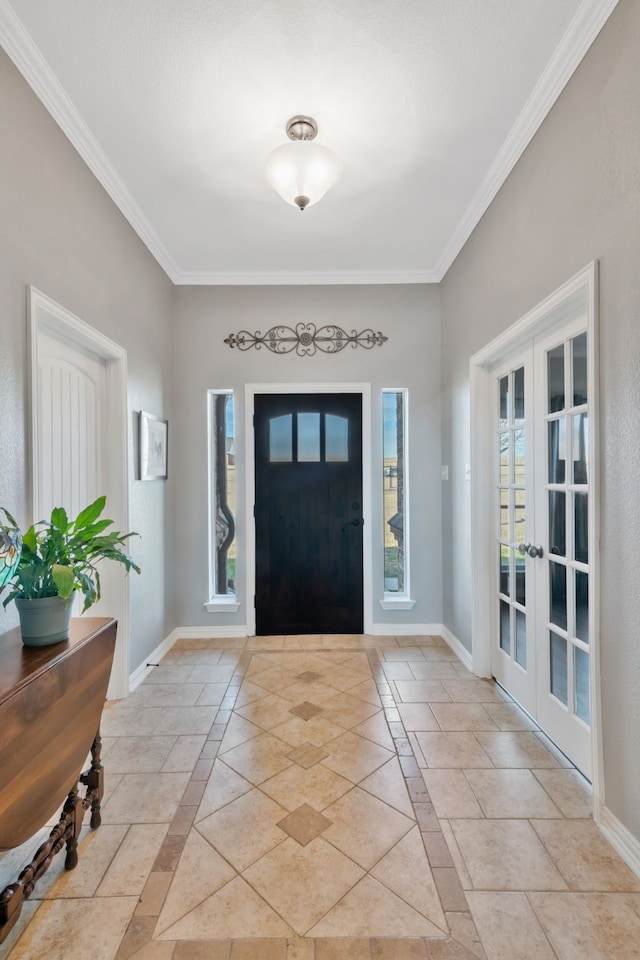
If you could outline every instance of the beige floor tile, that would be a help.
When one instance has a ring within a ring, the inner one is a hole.
[[[114,897],[116,898],[76,899],[43,902],[24,931],[11,953],[11,960],[75,960],[86,960],[87,956],[95,960],[112,960],[137,904],[137,897]]]
[[[306,701],[310,701],[320,706],[324,707],[327,702],[333,700],[336,696],[336,690],[325,682],[323,677],[323,681],[309,682],[300,681],[293,679],[292,683],[284,688],[280,693],[281,697],[289,702],[290,707]]]
[[[445,687],[454,702],[503,703],[504,698],[493,681],[480,679],[460,680],[461,679],[443,681]]]
[[[464,891],[472,890],[473,885],[469,873],[449,821],[445,819],[440,819],[440,825],[445,843],[449,852]]]
[[[172,749],[162,767],[162,772],[191,772],[197,762],[207,738],[203,735],[196,736],[192,735],[183,735],[176,738]]]
[[[233,801],[217,812],[197,823],[197,829],[225,859],[240,872],[260,857],[284,840],[286,835],[276,824],[287,815],[288,811],[255,788],[250,792]]]
[[[461,960],[487,960],[475,923],[469,910],[465,912],[444,912],[451,932],[451,946],[454,952],[454,960],[460,950]],[[438,960],[438,954],[436,950],[443,948],[445,941],[430,941],[429,948],[431,960]]]
[[[407,679],[430,680],[459,679],[455,664],[451,662],[442,660],[432,661],[423,661],[413,662],[409,664],[412,676]]]
[[[123,736],[114,740],[110,750],[107,755],[109,759],[105,761],[110,773],[151,773],[160,771],[176,740],[176,736],[150,737],[127,737]]]
[[[374,795],[407,816],[413,818],[414,813],[398,758],[394,757],[359,783],[359,787]]]
[[[532,732],[478,732],[476,737],[490,758],[494,766],[508,768],[558,768],[558,763]]]
[[[392,751],[352,732],[348,732],[326,745],[329,756],[322,761],[323,765],[356,784],[384,764],[395,755]]]
[[[421,773],[438,817],[449,819],[460,819],[483,818],[483,812],[474,793],[462,769],[424,769]]]
[[[215,762],[196,815],[196,823],[204,819],[234,800],[253,789],[252,784],[243,777],[238,774],[219,758]]]
[[[182,683],[186,682],[193,669],[193,665],[189,663],[169,662],[165,660],[158,666],[154,668],[144,680],[144,685],[157,683],[161,684]]]
[[[155,731],[157,735],[169,734],[176,735],[207,735],[214,721],[217,711],[217,707],[193,706],[191,707],[179,707],[147,708],[160,710],[160,714],[157,719],[157,727]]]
[[[221,742],[220,749],[220,755],[224,754],[225,752],[262,734],[263,730],[257,725],[252,723],[234,712],[230,719]]]
[[[153,824],[134,824],[129,829],[106,872],[96,892],[96,896],[103,897],[130,895],[139,896],[142,892],[167,832],[168,824]]]
[[[417,732],[416,737],[428,766],[436,768],[474,768],[492,767],[492,762],[472,732]]]
[[[291,702],[275,694],[268,693],[265,697],[255,700],[236,710],[238,714],[264,730],[269,731],[290,719]]]
[[[176,773],[132,774],[124,775],[116,788],[103,805],[102,810],[102,823],[140,823],[169,822],[173,818],[189,779],[189,773]]]
[[[323,811],[324,815],[334,822],[323,832],[323,837],[365,869],[370,869],[400,839],[415,825],[415,821],[407,817],[359,788],[356,788]]]
[[[263,686],[256,683],[249,679],[244,679],[241,685],[236,701],[236,709],[267,696],[270,691]],[[279,693],[277,686],[272,692]]]
[[[474,888],[482,890],[566,890],[567,886],[530,824],[523,820],[449,820]]]
[[[130,700],[122,700],[103,712],[100,725],[101,735],[107,738],[116,737],[130,737],[134,732],[137,737],[142,737],[158,735],[158,725],[164,711],[159,707],[148,707],[142,701],[136,706],[130,705]]]
[[[290,751],[286,744],[268,733],[264,733],[259,736],[239,745],[223,754],[224,762],[238,773],[256,785],[274,776],[293,763],[286,755]]]
[[[560,767],[568,769],[574,769],[574,766],[567,757],[553,742],[553,741],[540,730],[536,730],[535,736],[542,745],[555,759]]]
[[[383,712],[381,711],[353,728],[353,733],[363,736],[372,741],[392,751],[396,750]]]
[[[384,676],[388,680],[413,680],[417,678],[408,661],[404,660],[397,660],[395,661],[383,661],[381,666]]]
[[[356,726],[380,711],[380,707],[359,699],[348,694],[338,694],[331,700],[323,704],[328,720],[339,725],[348,730]]]
[[[561,818],[562,814],[533,775],[529,769],[497,769],[493,770],[467,770],[466,776],[487,818],[525,819],[534,817],[541,818]]]
[[[483,703],[432,703],[431,708],[440,726],[443,731],[494,731],[498,729],[496,725],[484,708]]]
[[[199,662],[197,667],[193,669],[189,679],[192,683],[196,678],[203,683],[230,683],[236,668],[235,662],[229,663],[225,663],[219,662],[214,664],[203,662]]]
[[[306,742],[310,742],[317,746],[323,746],[344,734],[344,728],[326,718],[323,713],[307,721],[294,716],[282,724],[272,729],[271,734],[292,746],[298,746]]]
[[[413,938],[376,938],[371,941],[371,952],[372,960],[428,960],[427,946],[423,939]]]
[[[592,820],[559,820],[550,822],[533,820],[532,824],[550,856],[564,877],[570,889],[583,891],[640,892],[640,881],[606,840]]]
[[[450,702],[452,698],[440,680],[400,680],[394,682],[400,698],[403,703],[421,703]]]
[[[82,828],[78,848],[78,864],[74,870],[66,871],[64,867],[65,856],[64,849],[54,858],[48,871],[39,881],[32,895],[33,899],[73,899],[93,896],[127,832],[127,825],[104,825],[100,828],[92,831],[88,825]],[[29,850],[30,855],[34,855],[37,845]],[[18,871],[8,879],[12,881],[17,878]]]
[[[369,938],[365,937],[357,938],[323,938],[315,940],[315,960],[371,960],[372,957]]]
[[[512,892],[471,892],[466,895],[484,947],[489,960],[556,960],[556,957],[524,893]]]
[[[287,942],[284,938],[265,940],[267,939],[234,940],[231,947],[230,960],[286,960]]]
[[[537,730],[537,726],[515,703],[485,703],[484,708],[494,721],[500,730],[507,731],[514,730],[529,731],[533,731]]]
[[[443,935],[449,933],[438,892],[426,857],[419,830],[416,826],[398,842],[371,870],[371,875],[437,926]]]
[[[320,937],[438,937],[442,935],[441,930],[371,876],[367,876],[358,884],[317,924],[309,932],[309,936]]]
[[[196,702],[199,705],[207,706],[211,705],[215,706],[219,706],[225,697],[228,689],[228,685],[224,683],[207,683],[204,686]]]
[[[381,701],[374,680],[370,678],[361,682],[349,690],[350,695],[381,708]]]
[[[382,652],[382,659],[384,663],[388,662],[407,661],[419,661],[424,659],[423,647],[407,645],[407,646],[385,648]]]
[[[364,871],[323,839],[319,837],[303,847],[290,838],[243,873],[244,877],[294,930],[299,935],[303,935],[364,876]]]
[[[158,939],[177,940],[239,939],[253,938],[290,937],[295,933],[291,928],[241,877],[237,877],[191,911],[175,924],[159,935]]]
[[[344,692],[349,691],[350,695],[359,696],[358,691],[363,683],[372,683],[370,676],[365,680],[363,680],[363,674],[359,671],[353,670],[348,666],[343,664],[340,668],[329,671],[327,675],[326,682],[336,690]],[[374,698],[373,703],[379,705]]]
[[[204,687],[204,682],[153,684],[142,683],[127,702],[133,706],[141,702],[150,707],[179,706],[191,706],[195,704]]]
[[[226,862],[196,830],[192,830],[188,837],[156,926],[155,936],[159,935],[234,878],[236,874],[235,870]]]
[[[590,785],[577,770],[555,769],[532,770],[536,777],[561,811],[564,816],[571,818],[589,818],[592,814],[592,793]]]
[[[557,894],[531,893],[528,898],[559,960],[575,960],[581,958],[592,960],[640,960],[640,918],[632,909],[623,895],[607,893],[581,893]]]
[[[399,712],[404,726],[407,731],[438,731],[441,729],[430,706],[426,704],[411,703],[407,704],[398,704],[397,708]]]
[[[149,874],[135,912],[135,916],[157,917],[161,911],[165,899],[174,876],[173,873],[166,871],[155,871]]]
[[[292,811],[302,804],[306,803],[320,811],[335,801],[353,787],[352,783],[320,764],[307,769],[294,764],[279,774],[261,784],[260,789],[287,810]]]
[[[147,944],[131,956],[130,960],[173,960],[174,956],[174,943],[164,943],[152,942]],[[213,954],[208,960],[215,960]]]

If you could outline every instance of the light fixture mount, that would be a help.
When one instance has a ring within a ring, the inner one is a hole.
[[[302,115],[296,115],[289,120],[286,125],[286,132],[289,139],[296,141],[310,141],[314,140],[318,132],[317,124],[313,118]]]

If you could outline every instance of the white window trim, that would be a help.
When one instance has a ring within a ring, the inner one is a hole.
[[[236,398],[233,388],[216,388],[207,390],[207,429],[208,451],[208,555],[209,577],[209,600],[202,605],[208,613],[221,613],[236,612],[241,608],[242,603],[231,595],[221,595],[215,593],[216,553],[214,534],[215,525],[213,517],[215,466],[213,454],[214,443],[212,433],[213,416],[212,411],[213,398],[220,395],[234,396],[234,424],[237,431]],[[236,551],[239,544],[236,537]]]
[[[409,445],[408,441],[409,433],[409,389],[404,387],[384,387],[381,393],[381,405],[384,399],[384,393],[403,394],[403,448],[404,469],[403,473],[404,487],[403,507],[404,561],[404,589],[402,593],[384,591],[383,598],[378,601],[382,610],[411,610],[416,602],[411,596],[410,565],[409,481]],[[384,529],[383,527],[382,544],[383,579],[384,581]],[[384,445],[382,451],[382,466],[384,463]],[[384,428],[382,415],[382,427]]]

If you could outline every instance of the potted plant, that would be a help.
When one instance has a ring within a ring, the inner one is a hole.
[[[67,639],[74,592],[78,590],[84,597],[83,613],[101,598],[100,574],[96,565],[100,560],[107,559],[121,563],[127,571],[140,569],[124,549],[127,539],[138,534],[107,530],[114,522],[101,517],[107,498],[101,496],[79,513],[73,521],[62,507],[54,508],[49,521],[37,521],[22,535],[14,517],[4,508],[0,508],[0,593],[9,586],[9,593],[2,603],[5,607],[14,599],[19,614],[23,642],[29,646],[41,646]]]

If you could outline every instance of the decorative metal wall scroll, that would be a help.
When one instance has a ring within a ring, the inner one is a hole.
[[[295,351],[298,356],[314,356],[318,351],[329,354],[339,352],[349,345],[355,348],[359,346],[369,349],[381,345],[389,339],[380,332],[376,332],[369,328],[358,333],[354,330],[350,333],[335,325],[326,325],[318,328],[314,323],[300,322],[294,327],[282,325],[274,326],[263,335],[258,331],[254,334],[243,330],[226,338],[224,342],[233,348],[245,351],[255,347],[258,351],[264,346],[273,353],[286,354]]]

